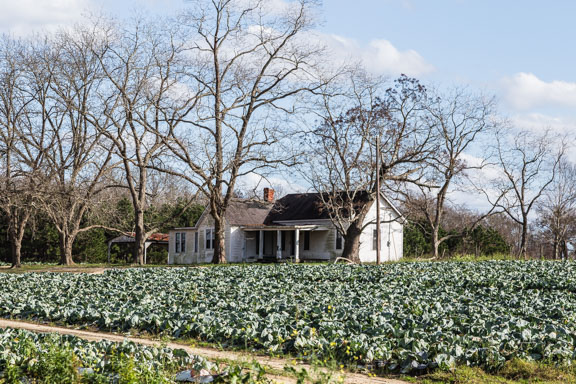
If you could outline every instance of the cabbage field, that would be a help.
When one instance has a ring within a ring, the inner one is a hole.
[[[398,263],[380,266],[316,265],[263,265],[198,268],[167,268],[112,270],[101,275],[45,273],[27,274],[0,274],[0,316],[97,327],[104,330],[142,332],[167,335],[177,338],[194,338],[228,347],[236,347],[276,354],[288,354],[305,359],[334,360],[346,365],[357,365],[390,371],[415,372],[464,364],[496,369],[509,359],[518,358],[568,364],[576,359],[576,263],[488,261],[473,263]]]

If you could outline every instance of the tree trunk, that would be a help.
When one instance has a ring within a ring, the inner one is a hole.
[[[11,240],[12,244],[11,248],[12,250],[12,261],[11,268],[20,268],[21,266],[21,242],[16,241],[15,242],[14,239]]]
[[[227,262],[226,258],[225,247],[225,232],[224,215],[222,215],[218,218],[214,218],[214,237],[214,252],[212,262],[214,264],[222,264]]]
[[[59,265],[73,265],[74,263],[72,255],[72,248],[74,237],[68,234],[64,233],[59,233],[60,249],[60,260]]]
[[[359,254],[360,240],[361,235],[362,231],[362,226],[361,222],[356,221],[351,223],[346,232],[344,236],[344,246],[342,254],[342,257],[346,258],[355,262],[361,263]]]
[[[526,248],[527,238],[527,224],[525,220],[522,226],[522,231],[521,242],[519,252],[519,257],[525,259],[523,260],[527,260],[527,252]]]
[[[433,258],[436,259],[439,257],[439,248],[440,242],[438,238],[439,236],[439,227],[435,226],[433,229],[432,234],[433,255]]]
[[[135,209],[135,239],[134,248],[133,252],[134,256],[133,260],[134,264],[144,264],[144,255],[145,249],[146,235],[144,225],[144,213],[142,209]]]
[[[553,243],[553,258],[554,260],[558,260],[559,256],[559,246],[557,236],[555,236]]]
[[[563,258],[562,256],[563,261],[567,261],[568,259],[568,250],[567,243],[564,239],[562,242],[562,248]]]
[[[11,245],[11,268],[21,268],[21,252],[22,242],[24,235],[26,227],[27,222],[30,215],[29,213],[25,213],[19,220],[13,220],[15,221],[20,221],[12,224],[12,228],[9,232],[9,234]]]

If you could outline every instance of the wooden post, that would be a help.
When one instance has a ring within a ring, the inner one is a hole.
[[[261,260],[263,259],[264,243],[264,232],[265,231],[261,230],[259,232],[259,260]]]
[[[391,261],[391,244],[392,238],[391,229],[391,225],[393,220],[392,218],[392,214],[388,214],[387,216],[388,224],[388,238],[387,242],[388,254],[387,261]]]
[[[244,237],[242,251],[242,262],[245,263],[246,263],[247,244],[247,238],[246,240],[247,233],[245,230],[243,233]]]
[[[376,260],[378,265],[382,264],[381,263],[381,240],[380,217],[380,178],[379,155],[379,136],[376,139],[376,211],[377,209],[376,216],[376,223],[377,227],[376,236]]]
[[[111,249],[112,241],[111,239],[108,243],[107,259],[107,263],[110,264],[111,254]]]
[[[295,245],[294,243],[295,251],[295,262],[298,263],[299,263],[300,259],[299,258],[299,239],[300,231],[301,230],[297,229],[295,231],[295,240],[294,238]]]

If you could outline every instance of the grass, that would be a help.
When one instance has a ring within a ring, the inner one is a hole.
[[[451,371],[437,371],[418,377],[401,377],[406,381],[421,384],[530,384],[534,383],[545,384],[553,384],[576,383],[576,367],[559,367],[543,363],[525,361],[516,359],[506,362],[499,371],[491,373],[485,371],[480,368],[463,366],[457,367]]]
[[[16,273],[39,272],[43,272],[52,271],[56,272],[60,271],[67,272],[81,272],[90,271],[91,269],[104,268],[117,269],[136,268],[158,268],[183,267],[183,265],[152,264],[142,265],[120,264],[92,263],[68,265],[50,264],[51,263],[41,264],[29,264],[23,263],[21,267],[12,269],[9,265],[0,265],[0,273]],[[196,267],[193,265],[186,265],[186,267]]]
[[[485,255],[477,256],[473,254],[457,254],[452,256],[441,258],[433,259],[431,255],[425,255],[422,257],[403,257],[399,262],[426,262],[424,261],[437,262],[447,261],[456,262],[474,262],[494,260],[521,260],[511,254],[498,253],[491,255]]]

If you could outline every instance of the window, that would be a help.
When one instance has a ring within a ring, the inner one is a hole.
[[[372,250],[377,250],[378,247],[377,230],[378,229],[374,229],[373,232],[373,243]]]
[[[281,240],[281,250],[284,251],[286,247],[286,239],[287,233],[285,232],[280,232]]]
[[[175,236],[175,253],[184,253],[186,250],[186,233],[176,233]]]
[[[309,231],[305,231],[304,234],[304,250],[310,250],[310,233]]]
[[[199,233],[197,232],[195,232],[194,243],[194,252],[198,252],[199,240]]]
[[[209,250],[214,249],[214,230],[211,228],[205,230],[206,238],[206,249]]]
[[[336,231],[336,242],[335,246],[336,250],[342,250],[343,248],[343,240],[344,240],[341,233],[337,230]]]

